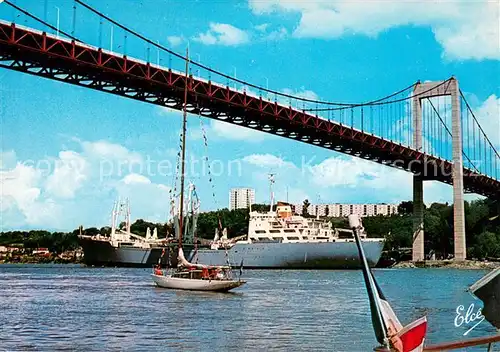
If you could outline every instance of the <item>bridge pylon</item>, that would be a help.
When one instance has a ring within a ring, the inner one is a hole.
[[[453,189],[454,227],[454,259],[458,261],[462,261],[466,259],[465,219],[463,194],[464,194],[463,172],[461,117],[460,94],[458,81],[453,76],[450,80],[434,82],[417,83],[414,89],[412,107],[414,133],[413,134],[413,143],[416,150],[422,151],[423,140],[422,131],[422,99],[440,96],[451,96],[452,144],[452,155],[453,167],[452,171]],[[424,166],[419,173],[414,175],[413,182],[413,214],[414,218],[413,223],[413,240],[412,261],[423,261],[425,258],[424,241],[424,200],[423,183],[425,179],[431,180],[433,175],[425,175],[426,169]]]

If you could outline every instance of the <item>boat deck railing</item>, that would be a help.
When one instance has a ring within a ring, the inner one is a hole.
[[[424,352],[430,352],[447,351],[461,349],[469,347],[477,346],[481,346],[488,345],[488,351],[492,351],[492,347],[495,342],[500,342],[500,333],[492,336],[485,337],[473,338],[459,341],[442,343],[433,345],[425,346],[424,348]]]

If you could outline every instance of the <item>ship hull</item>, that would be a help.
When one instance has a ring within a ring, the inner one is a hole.
[[[83,263],[90,266],[102,266],[125,267],[150,267],[158,263],[161,257],[164,247],[143,248],[133,247],[121,247],[117,248],[112,246],[110,242],[84,238],[80,238],[79,242],[83,250]],[[171,261],[171,265],[176,265],[176,256],[172,256]],[[168,258],[166,253],[162,260],[162,264],[165,264]],[[176,248],[172,248],[170,253],[175,253]]]
[[[230,265],[238,268],[242,262],[244,267],[250,269],[356,269],[361,267],[358,251],[355,242],[323,242],[319,243],[237,243],[227,251]],[[224,249],[215,250],[201,249],[195,253],[191,253],[192,261],[209,265],[228,265]],[[372,268],[376,265],[380,258],[384,244],[384,241],[363,241],[363,247],[369,264]]]

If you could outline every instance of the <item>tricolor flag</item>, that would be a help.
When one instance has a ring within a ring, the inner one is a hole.
[[[424,351],[424,346],[425,338],[427,327],[427,320],[425,316],[409,324],[397,333],[397,336],[391,339],[396,340],[392,343],[398,352],[420,352]]]
[[[427,321],[425,316],[404,327],[403,327],[383,293],[368,265],[361,241],[357,231],[361,228],[360,220],[350,216],[349,220],[358,248],[366,288],[368,293],[372,318],[372,322],[377,340],[383,346],[392,348],[398,352],[422,352],[424,347],[425,337],[427,326]]]
[[[383,320],[387,331],[387,335],[394,349],[399,352],[419,352],[423,351],[427,325],[427,320],[425,316],[403,327],[393,310],[388,301],[383,294],[373,274],[370,270],[375,287],[375,298],[378,302]]]

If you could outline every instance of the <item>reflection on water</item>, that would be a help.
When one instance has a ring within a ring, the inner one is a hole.
[[[181,351],[239,351],[243,350],[322,351],[371,351],[376,343],[371,325],[367,298],[360,271],[244,271],[248,284],[230,294],[175,291],[156,288],[152,283],[148,269],[88,268],[76,266],[18,266],[2,265],[0,269],[0,293],[1,311],[0,350],[89,351],[116,350]],[[428,313],[429,327],[428,341],[437,342],[460,339],[468,327],[454,327],[455,310],[458,305],[481,304],[464,290],[483,275],[483,271],[435,270],[402,269],[398,270],[377,270],[375,275],[403,324]],[[468,335],[472,337],[493,333],[494,329],[484,322]]]

